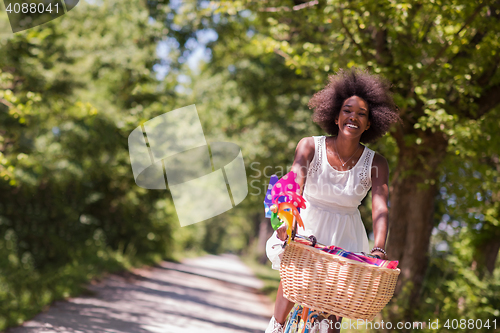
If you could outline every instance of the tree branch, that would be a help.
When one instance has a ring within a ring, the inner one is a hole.
[[[497,74],[500,62],[500,53],[497,53],[484,68],[483,72],[474,75],[471,81],[475,86],[482,87],[486,87],[480,97],[474,98],[473,104],[478,105],[478,109],[474,112],[469,108],[460,108],[460,100],[458,97],[452,105],[455,108],[460,110],[464,116],[470,119],[477,119],[481,117],[492,109],[500,104],[500,84],[492,85],[492,80]],[[454,91],[452,87],[448,95],[450,96]]]
[[[277,48],[276,48],[272,51],[275,53],[279,55],[288,60],[292,61],[295,66],[299,67],[299,64],[289,55],[283,51]]]
[[[412,5],[411,9],[409,11],[407,22],[406,36],[405,37],[409,43],[413,43],[418,41],[419,32],[415,36],[415,41],[413,41],[411,30],[411,28],[414,24],[415,17],[416,17],[419,11],[423,8],[423,4],[417,2],[416,4]],[[399,38],[399,33],[398,36]]]
[[[435,22],[431,21],[427,24],[427,28],[424,33],[420,41],[420,43],[423,43],[427,38],[427,36],[434,25],[434,23]]]
[[[500,104],[500,83],[491,87],[484,91],[482,95],[474,101],[479,107],[475,113],[469,111],[464,115],[471,119],[477,119],[481,117],[492,109]]]
[[[421,32],[423,32],[422,38],[420,39],[419,43],[423,43],[426,40],[429,33],[434,25],[434,17],[433,15],[435,11],[435,5],[427,17],[428,18],[430,18],[427,22],[422,25],[422,29],[420,30],[419,31],[417,35],[417,40],[420,33]]]
[[[482,75],[477,79],[477,82],[479,86],[485,86],[489,85],[490,81],[494,76],[498,68],[500,60],[500,53],[497,53],[490,66],[484,70]]]
[[[438,59],[440,59],[449,46],[453,44],[453,43],[462,31],[474,20],[477,15],[486,4],[486,2],[481,4],[480,4],[465,22],[458,32],[456,33],[455,34],[452,42],[445,42],[445,44],[440,50],[437,55],[433,58],[432,59],[431,63],[428,64],[426,69],[422,71],[416,82],[417,86],[421,81],[426,73],[429,73],[431,69],[435,64]]]
[[[430,72],[431,68],[435,65],[436,61],[443,55],[446,50],[454,41],[459,34],[474,20],[477,15],[486,4],[485,2],[477,7],[474,11],[468,18],[457,33],[455,34],[454,39],[451,43],[444,41],[444,45],[438,53],[421,73],[412,85],[406,97],[408,99],[414,95],[414,91],[415,87],[419,85],[423,79],[425,74]],[[400,111],[403,115],[406,111],[406,109]],[[426,34],[429,32],[427,30]]]
[[[14,105],[8,101],[2,98],[0,98],[0,103],[4,104],[6,106],[10,109],[16,109],[15,105]]]
[[[460,51],[450,60],[447,62],[451,64],[455,59],[459,58],[463,58],[467,57],[470,53],[470,51],[475,49],[476,45],[477,45],[483,40],[487,33],[479,32],[477,32],[466,45],[465,49]]]
[[[296,11],[317,5],[319,2],[318,0],[314,0],[298,5],[296,5],[291,8],[286,6],[276,7],[272,7],[260,8],[259,11],[266,12],[273,12],[288,11],[286,12]]]
[[[350,32],[349,30],[344,23],[343,9],[341,8],[339,8],[340,21],[343,28],[346,32],[348,36],[352,42],[360,51],[365,61],[368,62],[371,58],[355,40],[353,36]]]
[[[387,41],[387,30],[380,28],[376,28],[374,39],[375,39],[375,46],[376,54],[375,58],[376,58],[378,63],[382,65],[386,65],[391,63],[393,58],[392,54],[388,48]]]

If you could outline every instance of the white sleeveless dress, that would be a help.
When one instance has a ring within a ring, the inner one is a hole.
[[[300,210],[306,231],[299,227],[298,233],[305,236],[314,235],[319,243],[326,245],[334,245],[351,252],[369,252],[368,238],[358,207],[371,187],[371,167],[375,152],[366,147],[356,165],[348,171],[339,171],[333,168],[327,160],[325,138],[317,136],[313,139],[315,143],[315,154],[308,171],[306,182],[303,195],[306,201],[306,209]],[[266,247],[266,253],[271,262],[274,269],[279,269],[283,243],[274,232],[267,242]]]

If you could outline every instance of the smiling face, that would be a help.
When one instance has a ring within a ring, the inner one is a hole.
[[[339,114],[336,119],[336,123],[339,127],[339,134],[350,136],[359,137],[370,127],[368,104],[362,99],[357,96],[352,96],[345,100],[342,106]]]

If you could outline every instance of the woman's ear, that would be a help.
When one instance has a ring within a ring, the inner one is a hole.
[[[365,131],[369,129],[371,125],[371,122],[369,121],[368,120],[367,127],[365,130]]]
[[[338,127],[338,121],[339,117],[337,116],[335,119],[335,123]]]

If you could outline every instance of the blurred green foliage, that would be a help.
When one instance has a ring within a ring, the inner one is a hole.
[[[173,254],[172,234],[176,220],[173,206],[165,192],[144,190],[135,185],[128,155],[127,135],[145,119],[142,111],[161,101],[162,97],[152,66],[159,62],[155,49],[164,28],[161,24],[148,23],[148,8],[135,1],[108,1],[96,4],[83,3],[75,10],[60,19],[24,32],[2,37],[0,41],[0,313],[0,331],[7,325],[15,325],[35,314],[52,301],[81,291],[81,284],[103,272],[126,268],[139,263],[154,263]],[[151,113],[163,111],[158,108],[147,111]]]
[[[485,321],[500,318],[500,273],[498,255],[500,247],[500,196],[500,164],[498,158],[498,149],[500,142],[500,137],[497,133],[500,113],[498,109],[475,122],[471,121],[459,127],[455,127],[456,132],[448,149],[449,153],[444,165],[445,171],[441,177],[441,188],[435,215],[437,227],[434,232],[430,265],[424,285],[423,298],[424,305],[418,310],[419,318],[439,318],[441,323],[445,323],[447,319],[462,318]],[[464,332],[486,331],[498,332],[500,328],[492,328],[479,330],[468,327]],[[438,331],[449,332],[454,330],[442,328]]]

